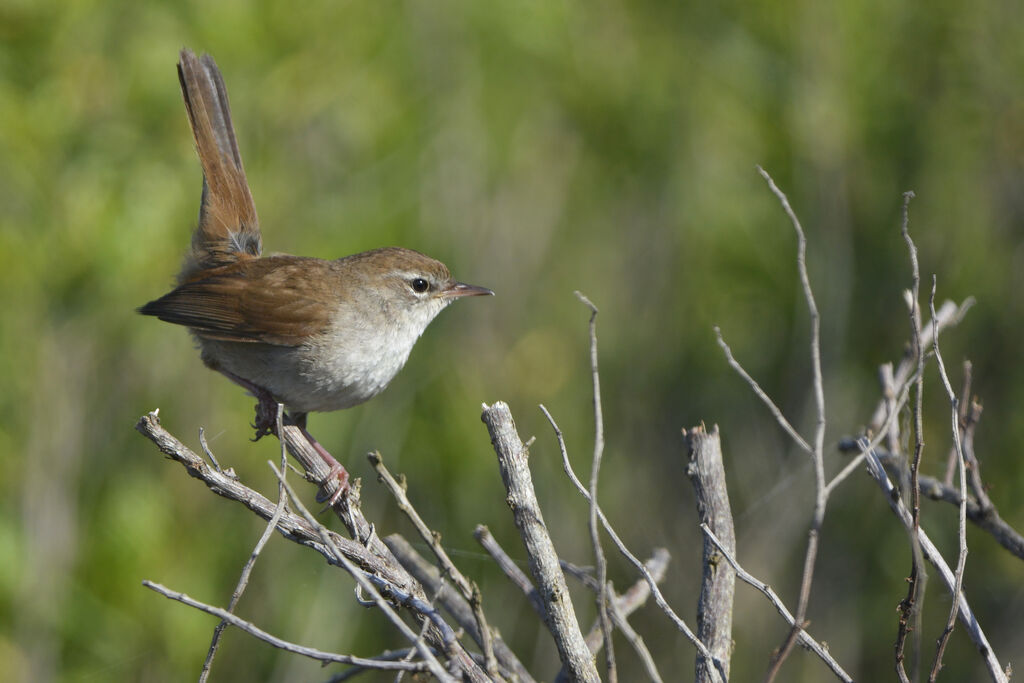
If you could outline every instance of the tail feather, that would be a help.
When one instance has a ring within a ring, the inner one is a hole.
[[[179,276],[181,282],[187,282],[199,271],[229,264],[244,258],[258,257],[261,252],[261,238],[256,211],[246,178],[232,123],[227,93],[221,74],[212,57],[205,55],[199,60],[190,50],[183,49],[180,54],[178,73],[186,108],[204,175],[203,190],[198,224],[192,238],[192,245]]]

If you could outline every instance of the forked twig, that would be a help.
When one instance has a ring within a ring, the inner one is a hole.
[[[758,171],[768,184],[770,189],[779,201],[791,222],[797,237],[797,267],[811,323],[810,338],[810,350],[812,374],[812,382],[816,411],[816,422],[813,445],[810,450],[815,476],[815,504],[805,557],[795,621],[785,640],[771,660],[765,676],[766,683],[772,682],[797,641],[805,622],[819,544],[829,493],[825,480],[823,455],[826,417],[820,346],[820,317],[806,267],[806,237],[799,220],[789,203],[788,199],[765,170],[758,165]],[[802,440],[796,443],[806,446]]]
[[[723,555],[736,572],[739,578],[765,595],[784,619],[793,627],[796,623],[795,619],[769,584],[759,580],[744,569],[738,562],[734,556],[715,535],[705,523],[700,527],[706,536]],[[799,635],[800,644],[806,647],[816,654],[832,671],[839,679],[847,683],[852,683],[853,679],[832,656],[827,649],[812,638],[805,630],[801,629]]]
[[[644,565],[626,546],[598,506],[597,514],[605,530],[621,554],[639,571],[650,587],[656,603],[682,633],[695,647],[701,655],[710,661],[714,661],[716,666],[708,668],[715,680],[726,680],[715,657],[686,624],[669,605],[653,577]],[[559,445],[564,469],[570,480],[582,496],[589,501],[589,492],[576,475],[569,459],[562,432],[546,407],[541,404],[540,408],[552,427]]]

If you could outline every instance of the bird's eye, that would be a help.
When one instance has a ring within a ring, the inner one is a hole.
[[[418,293],[422,293],[426,292],[429,288],[429,284],[427,280],[423,278],[415,278],[410,281],[410,284],[413,290]]]

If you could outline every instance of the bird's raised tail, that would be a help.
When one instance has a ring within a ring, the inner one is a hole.
[[[187,48],[180,52],[178,73],[185,104],[204,176],[202,196],[198,224],[193,234],[191,246],[179,275],[179,281],[183,283],[190,280],[200,271],[259,256],[261,252],[261,238],[257,215],[243,167],[231,119],[227,93],[221,74],[213,58],[208,55],[199,58]]]

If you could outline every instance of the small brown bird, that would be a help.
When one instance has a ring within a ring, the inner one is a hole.
[[[460,297],[494,294],[491,290],[454,281],[445,265],[420,253],[399,247],[380,248],[331,261],[286,255],[261,256],[262,242],[257,216],[234,133],[225,85],[213,58],[206,54],[199,60],[190,50],[182,49],[178,66],[179,79],[204,178],[198,224],[174,290],[138,309],[143,314],[188,327],[200,346],[203,363],[250,391],[258,400],[257,437],[270,431],[277,401],[285,404],[290,416],[341,480],[339,494],[347,489],[347,471],[305,431],[306,413],[345,409],[364,402],[380,393],[404,365],[417,339],[441,310]]]

